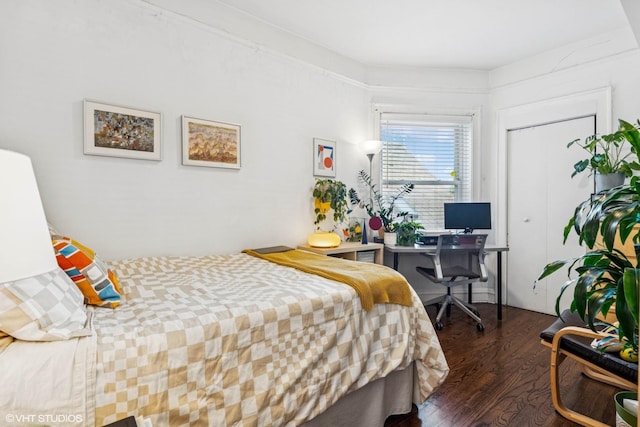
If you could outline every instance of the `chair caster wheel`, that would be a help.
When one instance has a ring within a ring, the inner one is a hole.
[[[443,326],[442,322],[436,322],[435,326],[436,330],[442,330],[444,326]]]
[[[481,323],[477,323],[476,328],[477,326],[477,330],[481,332],[484,331],[485,328],[483,324]]]

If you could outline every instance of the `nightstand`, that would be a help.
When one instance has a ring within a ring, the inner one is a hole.
[[[312,247],[307,244],[298,245],[297,249],[303,250],[319,254],[338,257],[353,260],[360,260],[359,253],[373,252],[374,257],[373,262],[377,264],[383,264],[384,244],[378,243],[372,243],[364,244],[357,242],[343,242],[340,246],[332,248],[324,248]]]

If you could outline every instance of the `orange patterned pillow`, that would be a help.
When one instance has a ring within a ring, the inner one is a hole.
[[[52,241],[58,264],[76,284],[83,294],[87,304],[113,308],[117,307],[120,303],[121,297],[121,292],[115,272],[107,268],[105,263],[89,248],[74,240],[67,237],[60,237]]]

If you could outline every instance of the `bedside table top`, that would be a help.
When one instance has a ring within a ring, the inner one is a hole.
[[[298,249],[305,250],[316,253],[328,255],[333,254],[337,254],[349,252],[355,252],[364,251],[379,250],[384,248],[384,244],[378,243],[373,243],[363,244],[359,242],[342,242],[340,246],[331,248],[326,248],[312,247],[307,244],[302,244],[297,246]]]

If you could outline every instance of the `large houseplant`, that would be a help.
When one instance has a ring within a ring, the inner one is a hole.
[[[623,120],[619,120],[619,127],[616,132],[604,135],[591,135],[583,140],[577,139],[568,143],[567,148],[575,145],[580,147],[588,153],[589,157],[575,163],[572,177],[582,172],[587,171],[596,175],[596,192],[614,186],[621,185],[626,177],[631,177],[634,170],[640,170],[640,164],[637,160],[637,156],[640,151],[640,138],[636,126]],[[615,177],[612,186],[600,183],[611,179]]]
[[[618,330],[619,338],[624,345],[623,354],[637,360],[638,348],[638,291],[640,283],[640,197],[640,177],[632,176],[628,185],[623,185],[605,190],[586,200],[577,206],[564,231],[564,242],[573,230],[577,234],[580,243],[585,245],[588,250],[577,258],[555,261],[546,265],[538,280],[545,278],[567,265],[569,278],[563,285],[556,301],[556,313],[560,315],[560,300],[565,291],[574,284],[573,298],[571,304],[571,310],[576,311],[587,323],[590,328],[595,330],[598,315],[606,317],[611,307],[615,307],[615,314],[619,323]],[[637,155],[640,151],[640,133],[637,128],[621,120],[619,131],[614,134],[616,138],[623,138],[632,145],[631,157],[635,156],[635,160],[624,160],[629,164],[637,165]],[[629,256],[614,246],[617,237],[623,243],[630,239],[635,243],[635,254]],[[601,239],[602,247],[597,246]]]
[[[638,289],[640,282],[640,268],[637,252],[635,257],[629,257],[613,246],[617,235],[623,243],[630,238],[636,243],[640,238],[640,233],[635,225],[640,223],[640,180],[636,177],[632,177],[630,185],[603,191],[594,200],[588,199],[579,205],[564,232],[565,242],[573,229],[578,234],[580,242],[585,244],[588,249],[583,255],[572,259],[554,261],[546,265],[538,280],[542,279],[568,265],[568,280],[562,285],[560,293],[556,301],[556,313],[560,315],[560,300],[565,291],[574,285],[573,297],[570,308],[581,316],[592,330],[596,329],[598,315],[606,317],[611,307],[615,307],[615,312],[619,325],[619,338],[627,350],[637,355],[638,347]],[[600,237],[604,245],[601,250],[595,246]]]
[[[381,228],[386,232],[394,232],[397,226],[409,213],[402,211],[396,212],[396,201],[403,196],[412,192],[414,188],[414,184],[410,183],[402,185],[395,194],[385,199],[385,198],[373,182],[371,177],[362,169],[358,175],[358,179],[369,188],[370,194],[370,199],[362,199],[354,188],[349,189],[349,198],[352,204],[365,209],[370,218],[370,228],[376,230]]]

